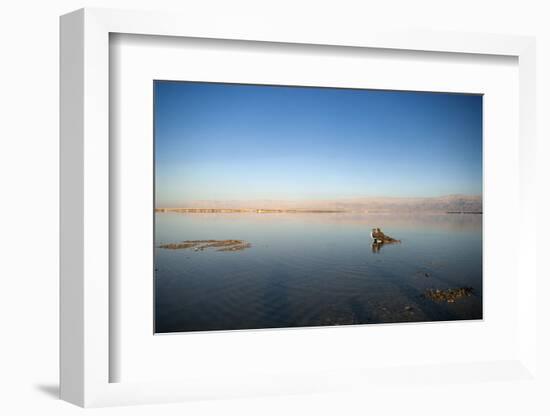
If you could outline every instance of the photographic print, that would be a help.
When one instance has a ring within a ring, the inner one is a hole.
[[[172,81],[154,81],[154,170],[155,174],[154,281],[154,311],[155,333],[466,320],[482,319],[482,158],[482,95],[472,94]]]

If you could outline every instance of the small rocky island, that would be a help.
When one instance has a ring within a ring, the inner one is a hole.
[[[231,240],[187,240],[177,243],[168,243],[159,245],[158,247],[163,249],[178,250],[192,249],[195,251],[203,251],[207,249],[215,249],[215,251],[227,252],[236,251],[241,251],[251,247],[251,244],[243,240],[229,239]]]
[[[379,244],[386,244],[399,243],[402,241],[393,238],[383,233],[380,228],[373,228],[371,231],[371,239],[372,237],[374,243]]]
[[[383,233],[380,228],[372,228],[371,233],[371,237],[373,240],[371,248],[372,248],[373,253],[379,253],[382,246],[386,244],[390,244],[401,243],[401,241],[391,237]]]

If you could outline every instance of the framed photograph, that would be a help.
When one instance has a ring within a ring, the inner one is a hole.
[[[154,332],[158,334],[180,332],[482,319],[482,95],[474,94],[389,91],[342,88],[216,83],[154,80],[155,251]]]
[[[536,372],[536,268],[529,242],[536,241],[532,179],[534,168],[534,39],[505,35],[312,31],[242,21],[237,32],[232,22],[196,22],[189,16],[107,10],[83,9],[61,17],[61,398],[84,407],[368,388],[397,379],[402,383],[443,382],[452,374],[468,382],[533,379]]]

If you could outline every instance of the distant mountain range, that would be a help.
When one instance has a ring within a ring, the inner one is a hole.
[[[412,213],[419,212],[432,213],[449,212],[482,212],[482,195],[464,195],[458,194],[435,197],[366,197],[331,200],[298,200],[294,201],[282,200],[262,200],[194,201],[176,206],[161,206],[157,208],[179,208],[214,209],[281,210],[332,210],[337,211],[382,213],[387,212],[405,212]]]

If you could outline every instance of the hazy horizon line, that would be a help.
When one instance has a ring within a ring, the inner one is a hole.
[[[395,196],[369,195],[348,197],[332,198],[242,198],[220,199],[195,199],[178,202],[180,204],[203,202],[246,202],[263,201],[286,202],[335,202],[364,199],[432,199],[455,198],[482,198],[483,194],[471,194],[455,193],[453,194],[444,194],[436,196]]]

